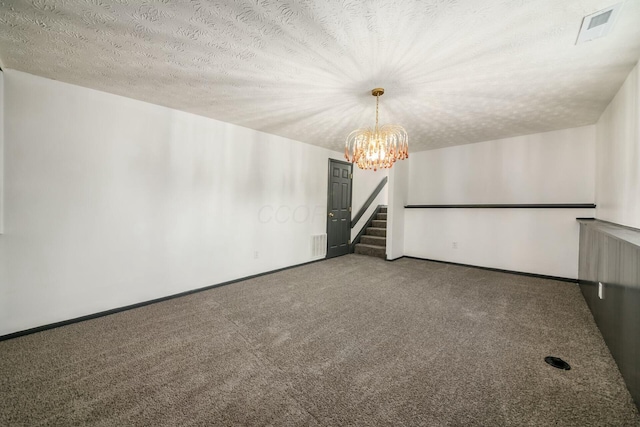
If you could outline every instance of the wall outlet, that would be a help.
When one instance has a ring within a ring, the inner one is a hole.
[[[598,285],[598,295],[599,299],[604,299],[604,286],[602,282],[599,282]]]
[[[453,249],[457,249],[458,247],[458,242],[452,242],[452,247]]]

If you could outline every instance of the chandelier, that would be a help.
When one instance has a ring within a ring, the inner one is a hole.
[[[376,97],[376,116],[375,127],[373,130],[369,128],[355,130],[348,135],[345,145],[345,157],[349,162],[357,164],[360,169],[372,169],[375,171],[380,168],[391,168],[396,160],[402,160],[408,158],[408,136],[406,131],[402,126],[390,124],[384,125],[379,127],[378,123],[379,109],[379,97],[384,94],[384,88],[376,88],[372,90],[372,95]]]

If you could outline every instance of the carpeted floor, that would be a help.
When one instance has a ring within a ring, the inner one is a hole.
[[[390,262],[365,256],[349,255],[280,272],[208,291],[0,343],[0,426],[37,425],[164,426],[217,425],[331,426],[350,425],[499,426],[639,426],[640,419],[629,394],[576,285],[457,266],[407,259]],[[560,356],[572,365],[570,372],[553,369],[542,360],[548,355]]]

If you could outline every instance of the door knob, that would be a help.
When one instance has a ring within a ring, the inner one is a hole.
[[[329,212],[328,216],[329,214],[329,217],[334,217],[334,214],[331,212]]]

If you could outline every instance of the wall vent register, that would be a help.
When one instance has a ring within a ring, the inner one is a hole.
[[[327,252],[327,234],[320,234],[318,235],[312,235],[311,240],[311,246],[312,258],[318,258],[325,257]]]

